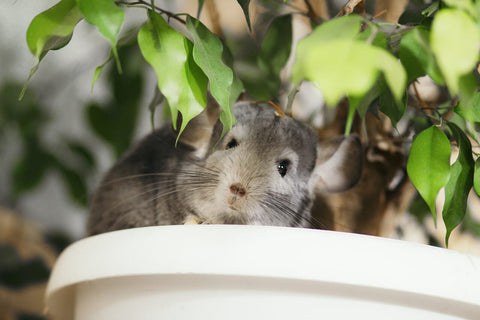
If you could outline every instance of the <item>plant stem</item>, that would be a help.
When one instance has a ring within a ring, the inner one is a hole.
[[[126,5],[129,6],[140,6],[146,8],[152,8],[162,14],[164,14],[170,18],[172,18],[183,24],[186,24],[185,20],[182,19],[178,17],[178,15],[154,5],[153,1],[150,3],[146,1],[142,0],[132,2],[120,0],[115,3]]]

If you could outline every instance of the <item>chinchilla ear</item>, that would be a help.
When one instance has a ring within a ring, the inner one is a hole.
[[[220,112],[220,107],[213,97],[208,92],[207,99],[207,104],[205,109],[197,116],[189,122],[180,136],[178,142],[188,145],[195,149],[195,156],[201,158],[205,157],[207,152],[214,128],[219,118]],[[178,118],[177,128],[179,128],[181,123],[181,113]]]
[[[317,159],[315,168],[312,177],[314,185],[314,189],[315,193],[330,193],[346,191],[354,186],[359,180],[361,176],[363,165],[363,148],[358,135],[351,135],[347,137],[337,137],[317,144]]]

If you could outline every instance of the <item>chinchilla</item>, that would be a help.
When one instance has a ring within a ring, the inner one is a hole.
[[[91,204],[87,230],[90,235],[121,229],[158,225],[171,225],[188,223],[221,224],[237,224],[306,227],[322,227],[309,215],[315,193],[344,191],[354,185],[359,179],[361,172],[362,147],[357,136],[341,137],[319,144],[317,135],[310,127],[293,118],[279,115],[271,105],[248,102],[237,102],[233,108],[237,122],[229,132],[221,137],[223,127],[219,120],[219,107],[211,100],[205,110],[188,124],[177,142],[177,133],[170,122],[147,136],[123,155],[107,173],[95,191]]]

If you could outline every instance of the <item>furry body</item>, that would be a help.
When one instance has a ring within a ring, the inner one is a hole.
[[[313,172],[322,166],[317,163],[318,139],[317,134],[307,126],[292,118],[276,116],[273,107],[240,101],[234,108],[237,124],[221,140],[222,124],[218,121],[210,130],[204,144],[180,137],[177,148],[175,142],[177,135],[170,124],[149,135],[122,157],[106,175],[94,195],[88,227],[89,235],[121,229],[155,225],[181,224],[192,219],[201,223],[216,224],[246,224],[313,227],[310,210],[317,180],[322,180],[322,175]],[[185,137],[195,137],[200,130],[193,121],[186,129]],[[328,171],[335,171],[330,163]]]

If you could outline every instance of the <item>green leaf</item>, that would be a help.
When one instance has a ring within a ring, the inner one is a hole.
[[[354,39],[360,32],[363,19],[356,14],[333,19],[316,27],[312,33],[300,41],[297,48],[297,59],[301,59],[301,53],[307,53],[310,47],[314,47],[333,40],[344,39]]]
[[[253,41],[251,37],[228,42],[236,56],[235,65],[237,74],[243,83],[249,95],[258,100],[269,100],[278,96],[281,82],[279,73],[286,63],[291,51],[291,18],[287,16],[281,16],[273,19],[260,43],[260,48],[258,48],[258,43]]]
[[[70,152],[76,156],[81,162],[83,166],[89,169],[91,169],[95,168],[95,159],[92,153],[89,148],[86,147],[86,145],[79,141],[67,140],[65,142]]]
[[[430,31],[422,27],[416,27],[404,35],[400,43],[399,50],[399,57],[408,74],[407,82],[409,83],[419,77],[428,74],[437,84],[442,85],[444,82],[442,75],[437,65],[432,51],[429,45]]]
[[[274,19],[270,25],[262,41],[258,60],[260,68],[270,74],[278,76],[285,65],[290,55],[292,42],[292,15],[284,15]]]
[[[479,195],[480,197],[480,158],[479,158],[475,161],[474,178],[474,189],[478,196]]]
[[[208,78],[210,83],[210,92],[222,108],[222,112],[223,116],[220,117],[225,129],[230,130],[235,123],[235,118],[233,114],[233,105],[239,94],[238,87],[233,87],[234,75],[232,69],[225,64],[222,58],[224,49],[222,44],[218,38],[211,32],[199,21],[187,15],[187,28],[191,35],[194,43],[193,50],[193,57],[196,63],[202,70]]]
[[[250,19],[249,12],[249,8],[250,0],[237,0],[238,3],[241,7],[244,13],[248,27],[250,32],[252,31]]]
[[[394,24],[385,23],[382,28],[378,25],[369,22],[366,24],[367,28],[358,34],[354,39],[385,49],[387,48],[388,42],[386,34],[393,33],[388,27],[394,30],[395,26]]]
[[[430,17],[432,16],[438,11],[439,7],[439,2],[437,1],[433,3],[421,12],[425,17]]]
[[[467,208],[467,201],[468,195],[473,185],[474,167],[474,163],[472,155],[472,147],[469,140],[462,130],[453,123],[449,122],[448,126],[452,132],[453,136],[457,142],[459,150],[458,158],[452,166],[451,166],[449,178],[445,186],[445,202],[442,214],[447,231],[445,239],[447,246],[449,237],[453,229],[461,223],[465,215]]]
[[[327,103],[332,106],[336,105],[344,96],[362,97],[372,88],[381,72],[395,99],[400,103],[405,91],[406,81],[406,72],[394,57],[384,50],[361,42],[347,39],[339,39],[309,47],[307,52],[299,50],[301,59],[297,58],[292,69],[292,81],[297,84],[301,79],[306,79],[315,83],[321,90]]]
[[[454,9],[443,9],[438,12],[433,22],[430,41],[432,50],[436,57],[440,69],[443,74],[450,92],[453,95],[457,95],[460,91],[459,87],[460,78],[467,73],[472,72],[478,59],[478,47],[480,38],[479,31],[475,23],[465,12]]]
[[[303,79],[314,82],[321,90],[328,105],[335,106],[345,95],[357,100],[367,94],[382,73],[396,100],[400,102],[406,86],[406,75],[403,68],[392,55],[383,49],[357,39],[363,19],[359,16],[352,15],[331,20],[317,27],[312,34],[300,41],[297,47],[295,62],[292,68],[292,82],[297,84]]]
[[[470,105],[479,87],[479,82],[473,70],[459,77],[459,96],[461,101],[467,105]]]
[[[91,103],[87,108],[87,114],[90,126],[95,133],[112,147],[117,157],[121,155],[131,143],[136,124],[136,120],[139,113],[143,87],[144,72],[143,65],[143,59],[136,44],[128,46],[123,46],[119,47],[119,55],[124,63],[124,72],[120,76],[116,68],[109,68],[107,75],[108,77],[106,82],[110,87],[110,91],[114,94],[103,104]]]
[[[436,198],[440,189],[446,185],[450,169],[450,163],[449,165],[451,151],[449,141],[445,134],[440,129],[435,126],[431,127],[421,132],[415,139],[410,150],[407,166],[407,172],[413,184],[428,205],[436,224]]]
[[[464,132],[466,133],[468,129],[467,128],[467,121],[456,113],[454,112],[449,116],[449,120],[447,120],[451,123],[453,123]],[[448,105],[451,103],[447,102],[444,104]],[[441,109],[440,107],[439,109]]]
[[[355,15],[350,15],[334,19],[333,19],[318,26],[314,29],[312,33],[300,41],[297,45],[295,60],[292,71],[292,81],[295,83],[299,83],[302,79],[302,64],[313,48],[320,46],[334,40],[345,39],[353,40],[360,33],[361,29],[362,17]]]
[[[30,24],[27,30],[26,38],[29,49],[35,57],[35,61],[21,94],[20,99],[23,97],[29,81],[38,68],[40,62],[49,50],[55,50],[63,47],[70,41],[75,25],[81,20],[82,16],[74,0],[63,0],[52,7],[36,16]]]
[[[40,104],[39,99],[34,95],[34,91],[27,94],[22,101],[18,101],[18,93],[21,88],[16,82],[10,82],[6,81],[3,85],[0,85],[0,140],[4,132],[13,126],[17,127],[18,131],[17,133],[23,142],[31,142],[36,143],[41,132],[45,131],[45,127],[51,119],[46,107]],[[0,148],[0,153],[2,152],[2,148]]]
[[[193,55],[193,43],[185,37],[184,39],[185,47],[187,51],[187,63],[185,67],[185,73],[188,85],[187,87],[183,88],[183,93],[180,98],[178,110],[182,113],[182,123],[179,132],[179,136],[185,128],[189,121],[199,114],[206,107],[207,99],[207,95],[208,79],[205,74],[195,62]],[[190,98],[192,93],[194,100]],[[186,108],[183,106],[191,106]]]
[[[112,51],[117,63],[117,68],[121,74],[121,66],[116,47],[119,33],[124,20],[125,12],[116,5],[115,0],[76,0],[79,8],[86,21],[91,24],[96,26],[101,34],[108,39],[112,47]]]
[[[385,81],[383,77],[379,77],[375,83],[369,91],[365,95],[361,96],[352,96],[354,95],[348,97],[349,107],[349,112],[347,118],[344,135],[348,136],[350,134],[352,125],[355,117],[355,111],[357,111],[359,116],[363,119],[366,115],[373,102],[377,100],[384,90],[386,90],[386,85]]]
[[[198,5],[196,18],[199,19],[200,17],[201,11],[202,11],[205,0],[198,0]]]
[[[461,10],[462,10],[473,16],[475,15],[475,9],[472,1],[470,0],[442,0],[447,6]]]
[[[87,192],[88,194],[86,183],[83,177],[76,171],[70,168],[62,162],[58,158],[53,161],[54,167],[60,174],[67,188],[67,190],[72,200],[73,200],[78,204],[84,207],[88,206],[87,205]]]
[[[292,43],[292,19],[291,15],[284,15],[274,19],[270,25],[262,41],[259,54],[257,57],[257,63],[259,68],[265,75],[265,81],[264,86],[267,87],[271,96],[277,96],[281,84],[280,73],[290,56]]]
[[[379,97],[379,110],[389,117],[394,127],[396,128],[398,122],[400,121],[404,114],[406,109],[406,93],[400,103],[395,99],[389,89],[384,89]]]
[[[104,67],[112,60],[113,56],[113,54],[110,54],[106,61],[101,65],[96,68],[94,72],[94,75],[92,80],[91,89],[93,91],[94,86],[100,75],[103,70]]]
[[[236,120],[234,116],[233,107],[239,96],[244,88],[244,85],[238,76],[234,72],[233,77],[229,105],[231,106],[230,110],[227,112],[222,111],[220,115],[220,121],[223,123],[232,123],[232,127]],[[224,46],[223,58],[224,62],[233,70],[233,57],[231,52],[228,46]],[[225,135],[229,126],[228,125],[223,127],[223,130],[221,136],[222,137]]]
[[[404,35],[400,43],[399,50],[399,57],[401,61],[407,72],[407,82],[409,83],[417,78],[425,75],[426,73],[425,67],[429,57],[425,53],[424,47],[422,47],[415,37],[414,32],[419,29],[413,29],[413,30]]]
[[[75,26],[82,18],[81,14],[76,5],[75,0],[62,0],[54,6],[36,16],[29,25],[27,32],[27,43],[30,50],[38,60],[41,60],[48,51],[61,48],[68,43],[72,35]]]
[[[150,10],[148,12],[149,20],[138,33],[138,43],[145,59],[155,70],[157,77],[159,89],[166,98],[170,106],[174,126],[176,126],[177,115],[177,111],[182,112],[182,126],[180,130],[179,135],[190,119],[199,114],[206,105],[207,79],[198,67],[193,60],[192,53],[193,46],[182,34],[170,27],[160,15]]]
[[[473,125],[480,122],[480,92],[476,92],[473,96],[469,103],[465,103],[465,101],[461,100],[460,100],[458,104],[455,108],[454,111]]]
[[[365,117],[370,105],[375,101],[386,88],[385,80],[380,77],[369,91],[365,95],[357,97],[358,96],[350,96],[348,100],[351,108],[358,111],[361,118]]]
[[[156,84],[154,90],[154,94],[149,104],[148,108],[150,112],[150,119],[152,131],[154,130],[155,126],[155,112],[157,107],[161,105],[165,101],[165,97],[160,91],[158,88],[158,84]]]
[[[95,69],[91,87],[92,92],[94,86],[105,66],[111,61],[115,55],[117,62],[119,62],[117,47],[128,46],[132,44],[136,40],[138,32],[140,29],[140,27],[131,30],[124,36],[118,40],[117,46],[111,48],[109,56],[103,64],[99,66]],[[119,64],[117,64],[117,69],[120,73],[121,69]]]
[[[394,99],[400,106],[402,103],[402,98],[404,97],[406,88],[406,73],[403,67],[397,60],[394,56],[388,53],[388,51],[375,47],[368,46],[370,47],[364,47],[366,54],[371,54],[372,56],[376,56],[377,62],[376,67],[381,71],[384,76],[389,89],[390,89]],[[360,51],[358,54],[362,54]]]
[[[38,141],[32,142],[32,141],[26,145],[26,149],[20,160],[16,163],[12,173],[13,189],[15,196],[18,196],[37,187],[45,176],[52,163],[52,155],[47,151],[41,147]]]
[[[223,137],[236,122],[234,114],[233,107],[238,97],[243,89],[243,85],[241,81],[240,81],[238,77],[234,76],[232,84],[229,105],[229,110],[222,109],[220,116],[220,120],[223,126],[221,137]]]

